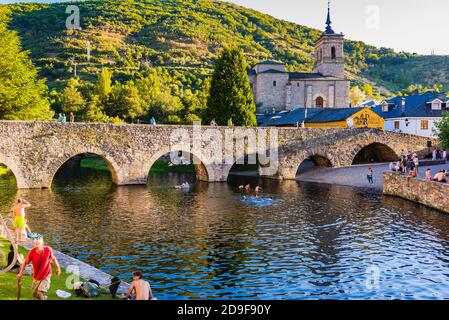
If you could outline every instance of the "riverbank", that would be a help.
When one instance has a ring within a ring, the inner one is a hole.
[[[149,171],[152,172],[190,172],[194,173],[195,169],[193,165],[177,166],[170,166],[168,161],[157,159]],[[93,169],[97,170],[110,171],[107,165],[101,158],[94,157],[90,158],[85,158],[81,160],[80,165],[83,168]],[[1,166],[0,168],[0,176],[1,174]]]
[[[95,279],[101,284],[99,285],[109,287],[111,276],[83,262],[66,255],[54,249],[54,253],[61,267],[61,276],[57,277],[54,273],[51,280],[51,287],[47,295],[49,300],[87,300],[83,297],[77,297],[73,290],[67,289],[66,281],[72,279],[69,283],[73,283],[74,276],[73,271],[77,270],[79,274],[79,281],[84,281],[88,279]],[[1,290],[0,291],[0,300],[17,300],[17,274],[8,272],[0,275]],[[24,275],[22,281],[22,289],[21,300],[33,300],[34,298],[31,293],[32,277]],[[5,258],[5,260],[9,251],[10,242],[4,239],[0,239],[0,251]],[[20,253],[26,256],[28,252],[33,246],[31,240],[28,240],[23,246],[19,247]],[[58,289],[71,293],[71,297],[66,299],[60,298],[55,294]],[[99,297],[93,298],[95,300],[113,300],[111,293],[102,293]],[[122,282],[119,289],[120,294],[128,289],[128,284]],[[7,261],[2,261],[4,265]]]
[[[297,176],[297,180],[302,181],[346,186],[372,189],[380,192],[383,190],[384,180],[384,172],[390,172],[389,163],[381,163],[379,164],[354,165],[350,167],[336,168],[331,168],[313,167]],[[433,175],[442,169],[448,169],[449,165],[445,164],[438,164],[438,165],[419,167],[419,171],[418,178],[424,178],[426,169],[430,167]],[[373,169],[373,176],[374,184],[370,185],[367,180],[367,173],[369,168]]]

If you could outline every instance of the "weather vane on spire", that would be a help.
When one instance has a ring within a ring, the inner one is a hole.
[[[331,26],[332,22],[331,23],[330,10],[331,2],[332,1],[328,0],[328,12],[327,16],[326,25],[325,34],[335,34]]]

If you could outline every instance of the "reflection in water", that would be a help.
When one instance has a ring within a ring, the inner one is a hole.
[[[58,249],[106,271],[127,278],[135,269],[143,270],[150,280],[156,295],[161,299],[188,298],[270,298],[314,299],[323,298],[425,299],[448,298],[449,281],[446,270],[449,263],[448,237],[449,216],[402,200],[351,188],[289,181],[283,182],[233,176],[227,184],[209,184],[196,182],[188,192],[172,188],[185,180],[194,181],[194,177],[188,174],[151,174],[148,186],[114,187],[108,172],[74,167],[56,175],[52,190],[26,190],[17,192],[34,204],[28,215],[33,231],[45,233],[48,242]],[[237,187],[243,183],[260,184],[267,195],[278,199],[275,205],[268,207],[253,207],[241,202]],[[0,191],[0,209],[5,212],[9,211],[17,194],[14,188],[2,187]],[[376,265],[380,271],[379,287],[367,286],[368,271]]]

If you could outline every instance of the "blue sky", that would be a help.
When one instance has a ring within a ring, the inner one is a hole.
[[[449,42],[447,38],[449,31],[449,0],[332,0],[332,17],[334,30],[344,33],[348,39],[361,40],[369,44],[393,48],[398,51],[416,52],[423,54],[429,54],[433,51],[437,54],[449,55]],[[327,5],[327,0],[226,0],[228,1],[266,13],[278,18],[320,29],[324,29],[324,24]],[[20,2],[16,0],[0,0],[0,3],[11,2]]]
[[[389,47],[400,51],[415,52],[423,54],[430,54],[433,49],[436,54],[449,55],[449,43],[447,39],[449,34],[449,0],[332,0],[332,17],[334,30],[345,34],[347,38],[354,40],[361,40],[372,45]],[[327,0],[228,0],[231,2],[269,14],[275,17],[316,28],[323,29],[326,14]]]

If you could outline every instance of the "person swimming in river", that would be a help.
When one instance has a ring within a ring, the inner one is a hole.
[[[179,186],[177,187],[180,189],[189,189],[190,187],[190,185],[187,181],[183,183]]]

